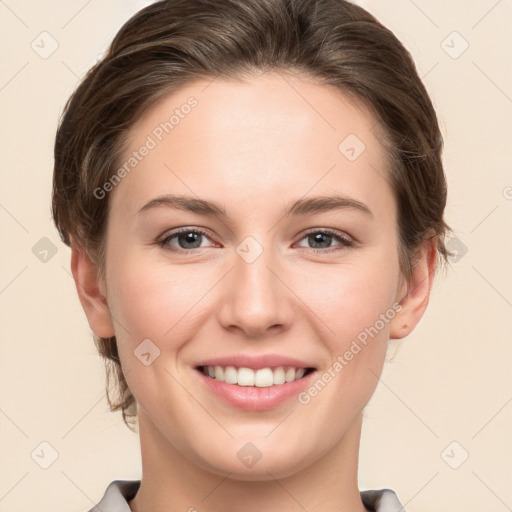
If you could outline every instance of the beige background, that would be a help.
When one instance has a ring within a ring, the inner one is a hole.
[[[387,364],[375,394],[365,412],[360,461],[360,489],[393,487],[409,512],[464,510],[468,512],[512,510],[512,342],[509,330],[512,318],[512,36],[512,0],[495,0],[371,0],[359,2],[395,32],[412,53],[439,114],[445,141],[445,163],[449,186],[448,221],[454,229],[460,254],[445,277],[439,274],[427,314],[413,334],[402,342],[392,362]],[[1,331],[0,406],[0,511],[81,512],[93,507],[113,479],[140,479],[139,439],[123,425],[120,414],[109,413],[104,395],[104,372],[69,273],[69,251],[60,241],[49,217],[53,142],[58,119],[65,102],[87,69],[97,60],[123,22],[145,3],[132,0],[72,0],[66,1],[7,0],[0,2],[1,42],[4,60],[0,70],[1,158],[0,220],[2,231],[0,290]],[[57,252],[41,262],[42,250],[54,245]],[[390,344],[389,360],[399,345]],[[55,44],[59,45],[52,55],[45,55]]]

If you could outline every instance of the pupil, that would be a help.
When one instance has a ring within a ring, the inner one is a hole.
[[[318,242],[323,247],[328,247],[329,245],[329,241],[331,240],[332,236],[328,234],[322,233],[315,233],[317,234],[310,235],[313,239],[313,245],[317,244]],[[324,238],[324,244],[322,244],[322,238]],[[327,239],[327,244],[325,243],[325,239]]]
[[[186,233],[182,234],[182,238],[186,239],[185,240],[185,244],[187,244],[192,243],[192,244],[196,243],[193,248],[198,248],[197,241],[201,235],[198,233],[187,232],[189,233]],[[188,246],[184,248],[192,248]]]

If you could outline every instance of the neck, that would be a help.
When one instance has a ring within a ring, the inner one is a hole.
[[[200,512],[259,512],[263,510],[279,510],[283,512],[295,512],[301,510],[312,512],[337,512],[341,510],[353,512],[367,512],[361,501],[357,481],[359,443],[361,432],[361,415],[357,418],[347,431],[338,445],[303,470],[285,478],[276,479],[268,472],[265,480],[251,481],[230,478],[228,474],[217,474],[199,467],[170,445],[141,409],[139,409],[139,428],[142,458],[142,475],[141,484],[136,496],[129,503],[132,512],[175,512],[179,511]]]

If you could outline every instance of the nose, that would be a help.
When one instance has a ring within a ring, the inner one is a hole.
[[[218,320],[224,328],[231,331],[240,331],[247,338],[260,338],[286,330],[292,324],[294,312],[293,303],[293,294],[283,269],[269,250],[265,249],[252,263],[235,253],[233,259],[233,268],[224,279],[223,292],[218,310]]]

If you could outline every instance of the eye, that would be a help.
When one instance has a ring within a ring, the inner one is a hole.
[[[201,243],[205,239],[210,240],[209,234],[206,230],[199,228],[189,228],[185,227],[170,233],[157,243],[165,249],[186,254],[191,253],[198,249],[208,247]],[[312,244],[311,250],[318,253],[328,253],[345,249],[354,246],[354,241],[348,237],[334,230],[326,228],[312,230],[306,233],[301,240],[306,240]],[[331,243],[335,240],[339,244],[333,248]]]
[[[209,239],[207,231],[200,228],[182,228],[168,235],[158,242],[160,246],[173,251],[187,253],[191,252],[195,249],[198,249],[204,247],[201,243],[203,238]],[[178,244],[177,249],[172,242],[174,238]]]
[[[310,248],[315,252],[322,253],[337,251],[354,246],[354,241],[348,237],[334,230],[328,229],[316,229],[308,232],[301,240],[308,239],[306,240],[315,246]],[[338,247],[331,248],[333,240],[338,241]]]

